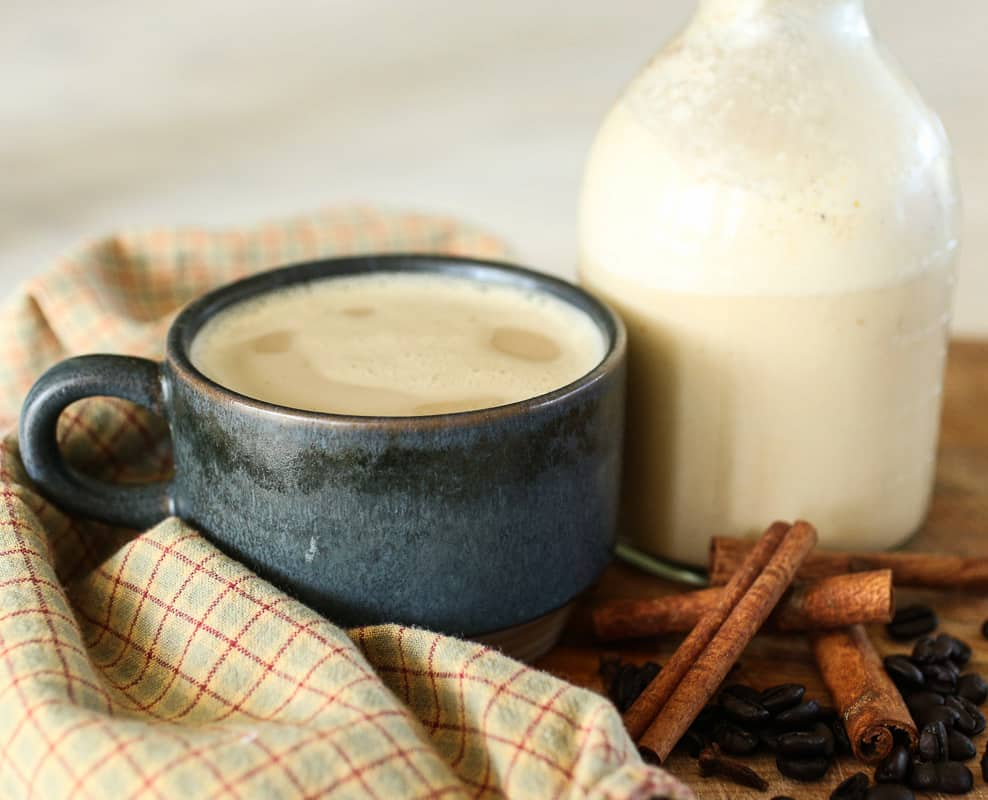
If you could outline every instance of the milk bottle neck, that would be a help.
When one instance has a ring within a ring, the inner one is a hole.
[[[870,31],[862,0],[700,0],[699,7],[694,19],[694,24],[709,27],[765,26],[777,22],[790,27],[795,26],[812,28],[853,37],[870,37]]]

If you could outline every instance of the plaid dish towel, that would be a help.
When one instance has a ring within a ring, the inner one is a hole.
[[[173,518],[141,533],[70,518],[35,492],[19,461],[16,437],[11,431],[0,448],[0,796],[7,798],[77,799],[371,797],[691,798],[692,793],[665,773],[642,763],[609,702],[478,645],[392,624],[343,631],[228,558],[183,522]],[[0,424],[13,432],[21,400],[40,371],[66,356],[101,351],[160,357],[165,331],[181,305],[212,287],[274,265],[322,256],[370,251],[430,251],[489,257],[504,255],[497,240],[442,219],[349,210],[236,232],[161,231],[119,236],[90,245],[28,284],[0,318]],[[58,435],[67,460],[88,474],[116,481],[160,479],[172,468],[163,421],[122,401],[99,398],[72,405],[62,416]]]

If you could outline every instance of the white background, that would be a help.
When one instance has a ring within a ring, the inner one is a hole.
[[[688,0],[185,0],[152,3],[145,0],[0,0],[0,297],[80,240],[125,227],[162,224],[235,224],[357,201],[457,214],[507,236],[523,260],[539,268],[569,276],[574,272],[577,192],[586,152],[596,127],[619,90],[683,23],[694,5]],[[965,201],[965,232],[955,330],[988,336],[988,2],[978,0],[869,0],[874,26],[943,118],[954,143]]]

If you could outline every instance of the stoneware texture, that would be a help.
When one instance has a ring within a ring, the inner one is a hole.
[[[526,622],[561,607],[595,580],[609,561],[614,543],[624,409],[625,334],[619,319],[602,304],[568,283],[510,265],[431,256],[387,256],[328,260],[274,270],[218,289],[187,307],[171,326],[164,363],[113,355],[84,356],[61,362],[41,377],[28,396],[21,418],[21,453],[28,472],[47,496],[70,512],[118,525],[146,527],[173,513],[198,527],[224,550],[342,625],[397,621],[462,635],[477,635]],[[193,367],[187,355],[193,338],[207,319],[226,307],[252,296],[300,282],[373,271],[422,271],[446,273],[552,293],[583,310],[596,322],[608,342],[604,360],[586,376],[549,394],[492,409],[423,417],[361,417],[298,411],[248,398],[211,382]],[[95,481],[65,466],[55,441],[55,428],[60,410],[73,401],[91,395],[113,395],[133,400],[167,417],[174,449],[175,477],[169,484],[125,488]]]

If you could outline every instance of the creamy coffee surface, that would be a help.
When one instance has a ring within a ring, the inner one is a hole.
[[[580,310],[548,294],[430,273],[378,273],[325,279],[272,292],[236,305],[211,318],[194,339],[190,354],[193,365],[215,382],[250,397],[297,409],[365,416],[414,416],[456,412],[503,405],[542,394],[565,385],[589,372],[603,359],[606,342],[594,322]]]

